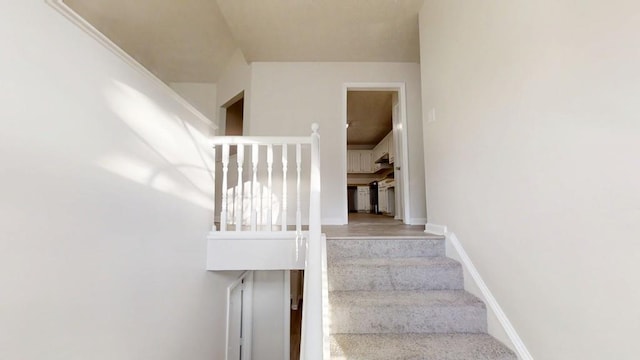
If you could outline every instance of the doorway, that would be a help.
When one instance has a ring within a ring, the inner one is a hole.
[[[225,360],[251,360],[251,340],[252,318],[253,278],[253,271],[248,271],[243,273],[240,277],[227,288],[227,322],[226,349]]]
[[[345,126],[345,146],[347,155],[345,172],[345,196],[347,200],[345,210],[345,223],[407,223],[409,218],[409,208],[408,179],[405,175],[407,160],[406,108],[405,83],[350,83],[343,86],[343,115]]]
[[[225,136],[242,136],[244,133],[244,91],[235,96],[222,106],[222,123],[224,127],[223,131]]]

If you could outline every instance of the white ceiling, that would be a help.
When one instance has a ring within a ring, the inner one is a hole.
[[[162,80],[166,82],[215,82],[237,47],[215,0],[63,0],[66,4]]]
[[[382,62],[419,62],[418,13],[423,0],[180,0],[65,0],[63,1],[165,82],[216,82],[235,49],[240,48],[248,61],[359,61]]]
[[[347,129],[347,145],[367,145],[371,148],[379,143],[392,129],[392,99],[394,92],[388,91],[349,91],[347,94],[347,121],[350,125]]]
[[[217,0],[221,10],[225,17],[233,35],[248,61],[362,61],[385,62],[419,62],[418,13],[424,0]]]

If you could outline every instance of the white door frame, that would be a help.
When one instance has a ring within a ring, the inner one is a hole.
[[[242,319],[241,319],[243,331],[242,346],[242,359],[247,360],[251,360],[252,354],[251,343],[252,345],[252,311],[253,307],[252,303],[253,297],[253,271],[244,271],[240,277],[227,287],[227,315],[226,332],[225,355],[225,360],[237,360],[235,359],[229,359],[230,350],[230,346],[234,346],[239,339],[232,338],[230,331],[232,321],[235,321],[231,317],[231,296],[233,291],[240,286],[244,286],[242,308]]]
[[[407,122],[406,85],[404,82],[365,82],[363,83],[344,83],[342,91],[343,93],[343,102],[342,117],[344,126],[343,129],[342,143],[344,147],[343,178],[344,199],[346,200],[348,195],[347,190],[347,166],[346,162],[347,136],[347,92],[351,90],[358,91],[396,91],[398,94],[400,125],[402,126],[401,137],[402,145],[400,150],[402,154],[401,169],[402,173],[402,195],[404,200],[403,205],[403,223],[409,224],[411,218],[409,196],[409,182],[408,139],[406,130],[408,129]],[[344,223],[348,224],[348,206],[344,207]]]
[[[399,196],[395,196],[395,205],[394,203],[395,211],[395,219],[400,220],[404,219],[404,206],[405,200],[403,194],[399,192]],[[400,113],[400,106],[399,99],[397,104],[393,105],[392,110],[392,116],[393,124],[394,128],[398,126],[399,119]],[[395,158],[398,159],[401,157],[399,143],[403,142],[398,140],[400,134],[395,130],[393,134],[393,138],[394,150],[396,155],[400,154],[400,155]],[[394,162],[394,172],[396,167]],[[401,177],[402,180],[404,177]],[[395,188],[394,191],[395,194]]]

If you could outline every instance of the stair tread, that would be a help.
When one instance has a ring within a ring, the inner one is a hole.
[[[394,258],[343,258],[333,259],[329,262],[331,267],[354,266],[459,266],[458,262],[450,258],[439,256],[434,257],[416,257]]]
[[[475,306],[484,308],[485,306],[481,300],[464,290],[407,290],[401,291],[397,290],[393,291],[333,291],[329,293],[330,302],[332,306],[346,306],[369,307],[378,306],[393,307],[416,306],[440,307],[449,306]]]
[[[355,360],[392,360],[396,359],[411,360],[467,360],[471,359],[478,360],[517,360],[516,356],[512,351],[488,334],[411,334],[335,334],[330,336],[331,354],[331,359],[340,360],[344,359]]]
[[[440,240],[444,241],[447,237],[440,235],[426,234],[422,235],[399,235],[395,236],[387,235],[327,235],[327,241],[346,240],[369,240],[373,241],[382,240]]]
[[[459,262],[446,257],[439,256],[437,257],[383,258],[348,258],[334,259],[328,263],[328,282],[330,291],[344,290],[349,291],[363,290],[368,291],[407,290],[450,290],[463,288],[462,268]]]
[[[440,239],[372,239],[329,240],[327,242],[327,255],[329,259],[338,258],[395,258],[418,257],[428,257],[445,256],[445,241]]]

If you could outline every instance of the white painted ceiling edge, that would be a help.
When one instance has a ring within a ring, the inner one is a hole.
[[[216,82],[235,51],[239,48],[249,62],[259,61],[362,62],[419,62],[418,13],[424,0],[273,0],[258,1],[244,0],[136,0],[64,0],[64,2],[165,82]]]

